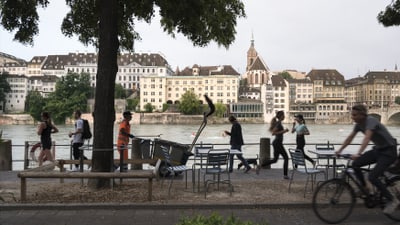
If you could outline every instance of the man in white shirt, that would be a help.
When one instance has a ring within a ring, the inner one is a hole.
[[[74,113],[75,123],[75,131],[69,133],[69,137],[71,137],[73,136],[72,144],[73,150],[73,156],[75,160],[79,160],[80,158],[80,150],[79,148],[84,145],[83,144],[84,142],[82,137],[83,129],[83,121],[81,118],[81,112],[80,110],[76,110]],[[74,171],[79,171],[79,165],[77,164],[75,164]],[[86,161],[87,159],[87,157],[83,156]]]

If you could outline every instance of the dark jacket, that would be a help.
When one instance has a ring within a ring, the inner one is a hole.
[[[230,145],[233,146],[240,146],[244,144],[242,133],[242,129],[240,124],[236,121],[232,123],[232,125],[230,135]]]

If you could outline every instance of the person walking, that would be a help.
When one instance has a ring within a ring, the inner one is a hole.
[[[57,133],[58,131],[57,127],[53,124],[51,120],[50,115],[48,112],[42,112],[41,117],[42,121],[39,125],[38,127],[37,134],[40,135],[42,150],[39,155],[38,159],[39,163],[39,166],[42,166],[44,159],[54,162],[54,160],[51,151],[52,144],[51,133]]]
[[[310,157],[306,154],[305,155],[304,147],[306,143],[305,140],[305,135],[310,135],[310,133],[306,125],[305,126],[305,121],[303,115],[299,114],[295,116],[295,122],[293,122],[292,133],[296,133],[296,150],[298,150],[302,152],[304,156],[305,159],[312,163],[315,168],[315,161]]]
[[[386,214],[390,214],[394,212],[400,203],[396,196],[393,195],[381,181],[379,178],[397,159],[397,151],[396,149],[397,143],[385,126],[378,121],[375,117],[368,116],[366,107],[363,105],[356,105],[352,107],[351,113],[351,117],[355,124],[353,130],[345,140],[340,148],[336,152],[339,156],[343,150],[350,144],[358,132],[363,132],[364,137],[357,153],[353,154],[351,157],[353,160],[352,167],[358,179],[367,191],[368,189],[361,167],[368,165],[375,164],[374,168],[369,172],[368,177],[369,181],[376,187],[378,188],[380,192],[388,201],[385,206],[383,212]],[[374,143],[373,149],[363,153],[370,141]]]
[[[226,130],[224,132],[225,134],[230,136],[230,141],[231,149],[235,149],[241,151],[241,148],[244,143],[243,138],[241,125],[233,115],[230,115],[228,119],[229,121],[232,125],[231,130],[230,132]],[[235,155],[231,154],[230,159],[229,172],[233,172],[233,164],[234,156],[236,155],[238,159],[240,160],[245,167],[245,173],[248,173],[251,169],[247,161],[243,156],[242,154],[235,154]]]
[[[133,137],[135,136],[130,133],[131,131],[130,122],[132,118],[132,114],[130,111],[127,111],[123,112],[123,119],[119,125],[119,130],[117,144],[118,151],[120,155],[121,158],[122,156],[124,161],[128,159],[128,152],[129,138],[135,138]],[[124,164],[119,166],[121,167],[122,165],[122,171],[127,171],[128,167],[127,163],[122,163]]]
[[[84,143],[84,141],[82,137],[83,129],[83,121],[81,118],[81,114],[82,114],[80,110],[76,110],[74,113],[75,125],[75,131],[73,131],[69,132],[69,135],[70,139],[73,135],[72,145],[73,151],[73,156],[75,160],[79,160],[80,158],[80,147],[82,147]],[[75,164],[75,166],[73,169],[74,172],[79,171],[79,164]],[[83,155],[83,159],[85,160],[89,159],[87,157]]]
[[[277,111],[275,116],[271,121],[269,130],[271,134],[275,136],[275,138],[272,143],[274,151],[274,158],[270,160],[267,160],[263,163],[257,167],[257,173],[259,173],[260,168],[263,167],[270,165],[277,162],[280,154],[284,159],[283,171],[284,173],[284,179],[289,179],[288,172],[288,164],[289,158],[287,153],[283,145],[283,134],[288,132],[289,130],[288,128],[284,129],[282,122],[285,118],[285,116],[284,111]]]

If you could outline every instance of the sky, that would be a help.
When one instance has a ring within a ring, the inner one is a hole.
[[[234,43],[227,49],[212,42],[206,47],[195,47],[184,35],[177,35],[175,39],[163,32],[157,16],[153,19],[151,24],[143,23],[136,23],[136,28],[143,40],[135,42],[135,52],[160,53],[165,57],[173,69],[191,67],[195,64],[206,66],[231,65],[241,74],[245,72],[246,64],[246,55],[253,37],[257,51],[271,71],[294,70],[308,73],[311,69],[336,69],[347,79],[365,75],[369,71],[393,71],[396,65],[400,66],[400,27],[385,27],[377,22],[376,17],[392,0],[256,0],[243,0],[247,17],[238,19],[236,39]],[[58,54],[67,54],[71,52],[95,52],[94,47],[86,47],[78,41],[77,37],[70,38],[64,37],[60,30],[62,19],[69,10],[64,1],[51,1],[47,9],[40,9],[39,35],[34,38],[34,46],[26,46],[13,40],[14,32],[9,32],[0,27],[0,51],[29,61],[33,56],[42,56]]]

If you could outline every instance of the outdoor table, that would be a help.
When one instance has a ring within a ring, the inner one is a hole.
[[[197,155],[201,157],[197,157],[200,159],[200,167],[198,171],[198,177],[197,175],[198,181],[197,180],[198,185],[198,192],[200,189],[200,169],[202,168],[203,162],[203,158],[206,162],[207,155],[209,151],[216,150],[220,150],[218,149],[200,149],[197,151]],[[230,149],[230,155],[243,154],[242,151],[241,151],[237,149]],[[192,174],[192,182],[194,188],[196,182],[195,175],[193,176]],[[232,169],[233,171],[233,168],[229,168]],[[195,163],[196,165],[196,162]],[[193,190],[194,192],[194,189]]]
[[[327,168],[331,167],[330,166],[330,159],[332,159],[332,167],[333,177],[335,178],[337,177],[336,166],[337,168],[337,163],[336,159],[337,159],[336,155],[335,150],[331,149],[333,150],[307,150],[311,153],[316,154],[318,158],[322,158],[327,159]]]

